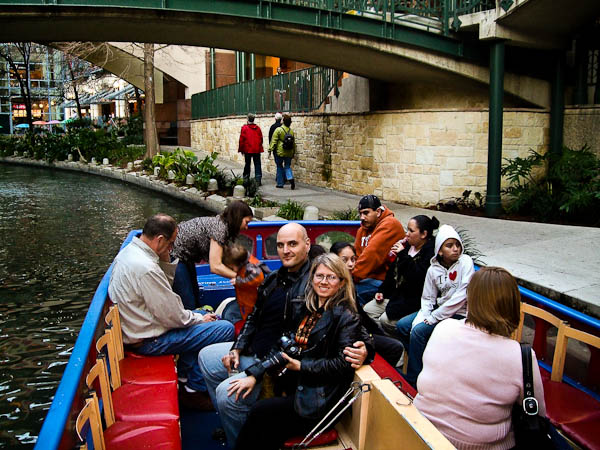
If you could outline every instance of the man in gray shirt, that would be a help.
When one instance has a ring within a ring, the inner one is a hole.
[[[177,261],[170,262],[170,254],[177,235],[177,224],[173,218],[164,214],[155,214],[146,222],[141,236],[137,237],[117,255],[112,271],[109,286],[109,297],[119,308],[124,344],[138,353],[145,355],[179,354],[178,369],[178,378],[185,384],[180,391],[180,402],[186,406],[209,411],[212,407],[198,363],[198,352],[207,345],[231,340],[234,335],[234,326],[225,320],[218,321],[214,314],[203,314],[185,309],[179,296],[173,292],[172,285]]]

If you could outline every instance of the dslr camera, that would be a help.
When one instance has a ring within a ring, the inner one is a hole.
[[[293,334],[288,335],[284,334],[277,340],[277,347],[272,350],[271,351],[260,364],[262,365],[265,370],[275,369],[283,367],[287,362],[282,354],[284,353],[293,358],[299,356],[301,352],[301,348],[295,341]]]

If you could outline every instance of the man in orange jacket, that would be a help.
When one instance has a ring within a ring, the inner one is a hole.
[[[388,267],[388,254],[393,244],[405,236],[405,232],[401,223],[394,217],[394,213],[382,204],[377,196],[370,194],[361,198],[358,207],[361,222],[361,226],[356,235],[355,245],[357,260],[352,273],[356,288],[357,298],[362,306],[370,301],[385,278]]]

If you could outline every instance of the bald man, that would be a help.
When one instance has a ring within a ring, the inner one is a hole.
[[[199,365],[204,376],[214,405],[219,413],[229,445],[233,449],[240,430],[246,419],[251,406],[256,402],[260,393],[262,380],[258,380],[253,388],[236,391],[231,384],[232,380],[252,375],[245,372],[249,367],[261,360],[275,347],[278,340],[287,330],[283,330],[285,306],[287,302],[304,300],[310,265],[308,255],[310,243],[306,230],[301,224],[289,223],[279,229],[277,236],[277,250],[283,266],[268,276],[259,288],[257,302],[235,342],[216,344],[204,348],[199,355]],[[367,351],[363,343],[359,341],[353,347],[345,348],[346,358],[355,368],[360,367],[367,357]]]

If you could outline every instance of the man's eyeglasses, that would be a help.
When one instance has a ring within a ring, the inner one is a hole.
[[[314,274],[314,278],[316,281],[321,282],[324,280],[331,283],[338,281],[340,279],[335,275]]]

